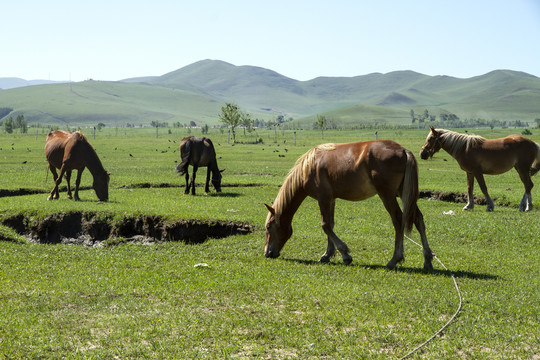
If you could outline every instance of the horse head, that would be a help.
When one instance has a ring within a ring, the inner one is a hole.
[[[226,170],[224,168],[223,170],[215,171],[212,172],[212,178],[211,180],[212,184],[216,190],[216,192],[221,192],[221,183],[222,177],[221,173]]]
[[[98,176],[94,176],[93,186],[93,190],[94,188],[96,194],[100,201],[108,201],[108,187],[110,179],[110,173],[109,173],[105,171],[100,175]]]
[[[270,206],[266,204],[265,205],[269,212],[266,223],[266,240],[264,253],[267,258],[275,258],[279,257],[281,250],[285,244],[292,234],[292,229],[289,224],[289,226],[281,226],[278,218],[276,215],[275,209]]]
[[[421,147],[420,155],[421,159],[426,160],[431,157],[437,152],[441,149],[440,137],[440,133],[432,126],[430,126],[430,132],[427,137],[425,144]]]

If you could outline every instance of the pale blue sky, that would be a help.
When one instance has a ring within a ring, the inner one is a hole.
[[[454,0],[450,1],[428,0],[415,1],[307,0],[240,1],[236,0],[148,0],[95,0],[89,1],[67,0],[18,0],[2,3],[0,27],[0,77],[20,77],[28,80],[41,79],[81,81],[90,78],[98,80],[117,80],[138,76],[161,75],[203,59],[218,59],[237,65],[252,65],[271,69],[296,80],[306,80],[321,76],[354,76],[377,72],[385,73],[397,70],[412,70],[429,75],[447,75],[464,78],[484,74],[495,69],[508,69],[527,72],[540,77],[540,0]]]

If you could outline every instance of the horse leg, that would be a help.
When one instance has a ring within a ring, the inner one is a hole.
[[[328,263],[330,260],[335,254],[336,249],[334,243],[329,235],[328,237],[327,235],[327,247],[326,251],[322,256],[320,259],[321,264],[322,263]],[[335,208],[335,200],[331,206],[330,212],[327,216],[332,219],[332,229],[333,227],[333,223]],[[323,227],[323,231],[324,229],[324,219],[322,219],[323,223],[321,224]],[[321,213],[322,215],[322,210]]]
[[[82,175],[84,168],[78,170],[77,174],[75,187],[74,200],[76,201],[80,201],[80,199],[78,193]]]
[[[65,178],[66,176],[67,188],[67,197],[68,199],[72,199],[72,195],[70,185],[71,173],[73,172],[70,170],[68,171],[66,171]]]
[[[467,172],[467,182],[468,200],[467,204],[464,206],[462,210],[465,211],[469,210],[473,210],[474,206],[474,197],[473,193],[474,185],[474,175],[471,173]]]
[[[350,256],[348,246],[333,232],[334,222],[334,218],[335,200],[319,199],[319,206],[321,214],[321,225],[328,238],[328,244],[326,253],[321,258],[321,262],[328,262],[330,258],[335,252],[336,246],[342,256],[345,265],[349,265],[352,261],[352,257]]]
[[[488,193],[486,184],[482,173],[479,173],[475,175],[475,177],[486,199],[487,205],[486,209],[489,213],[490,212],[494,210],[494,203]]]
[[[420,233],[423,249],[423,253],[425,261],[424,262],[424,270],[430,271],[433,270],[432,261],[433,257],[433,253],[430,248],[427,239],[424,220],[421,211],[417,208],[415,219],[415,226]]]
[[[189,194],[189,173],[190,172],[186,171],[185,176],[186,185],[185,189],[184,194]]]
[[[56,200],[59,198],[58,187],[56,186],[56,182],[58,178],[58,175],[54,166],[50,165],[49,164],[49,169],[51,172],[53,176],[53,181],[54,179],[55,186],[48,197],[47,200],[52,200],[50,199]],[[56,192],[55,190],[56,188]]]
[[[62,180],[62,178],[66,170],[65,170],[64,166],[62,166],[59,174],[55,181],[55,185],[53,189],[50,194],[48,199],[58,199],[59,197],[59,186]],[[53,172],[53,176],[55,175]]]
[[[210,167],[209,165],[207,168],[206,182],[205,185],[205,193],[209,193],[210,192],[209,185],[211,172]]]
[[[191,179],[190,185],[191,187],[191,191],[192,195],[195,195],[195,185],[196,173],[198,169],[198,167],[197,165],[193,165],[193,169]],[[188,191],[189,193],[189,188]]]
[[[519,210],[527,212],[531,210],[533,206],[532,203],[532,198],[531,191],[534,185],[531,179],[528,169],[518,169],[516,166],[516,169],[525,188],[525,192],[520,204]]]
[[[395,244],[394,253],[392,258],[386,265],[388,269],[393,269],[400,262],[404,259],[403,238],[404,236],[402,222],[402,212],[395,196],[382,193],[379,193],[379,197],[380,197],[388,213],[390,214],[395,231]]]

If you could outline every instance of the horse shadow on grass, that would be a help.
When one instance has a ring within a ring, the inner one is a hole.
[[[420,267],[417,268],[400,265],[396,266],[396,268],[391,270],[387,269],[386,266],[377,264],[358,264],[353,262],[353,263],[347,266],[359,267],[370,270],[384,270],[391,271],[414,274],[429,275],[450,277],[453,276],[456,278],[464,278],[476,280],[498,280],[501,278],[496,275],[466,271],[454,271],[442,269],[434,269],[430,271],[427,271]],[[309,260],[288,258],[284,258],[281,260],[307,265],[334,266],[346,266],[342,263],[338,262],[321,263],[315,260]]]

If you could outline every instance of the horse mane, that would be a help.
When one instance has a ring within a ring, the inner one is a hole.
[[[482,137],[477,135],[473,135],[458,133],[453,131],[442,129],[436,129],[436,131],[441,134],[439,138],[442,146],[443,145],[449,148],[447,151],[454,157],[462,150],[468,151],[472,146],[481,145],[486,139]]]
[[[318,151],[330,151],[335,149],[336,145],[332,143],[325,144],[322,144],[310,150],[298,158],[293,168],[289,172],[284,181],[273,204],[273,207],[276,213],[281,213],[286,205],[291,202],[292,199],[297,192],[302,187],[305,180],[309,175],[312,169],[316,159],[316,155]]]

